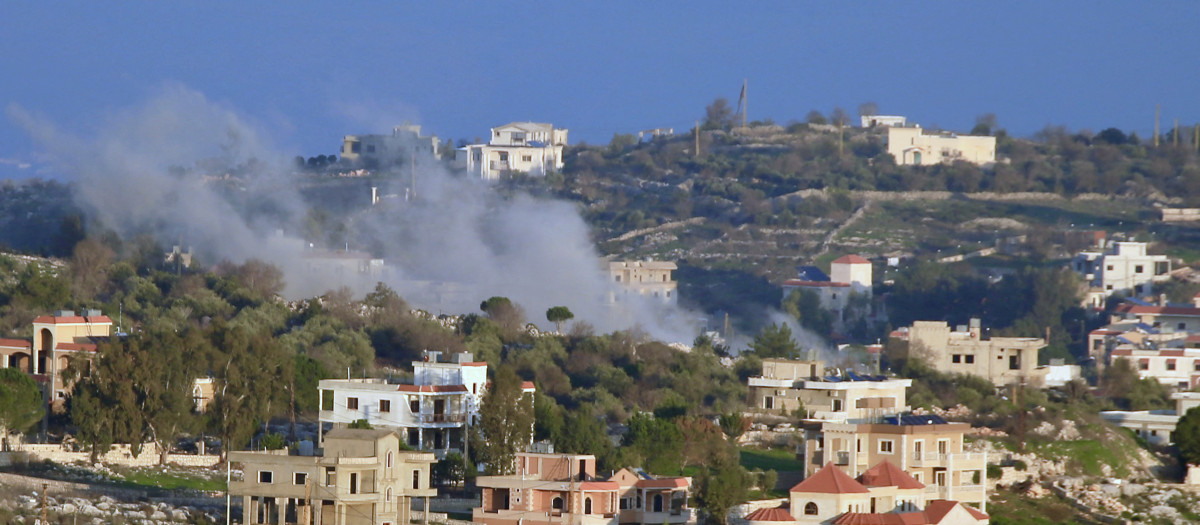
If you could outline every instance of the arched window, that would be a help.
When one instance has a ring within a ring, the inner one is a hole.
[[[810,502],[805,505],[804,510],[804,515],[818,515],[818,508],[816,502]]]
[[[392,497],[392,489],[393,488],[389,487],[386,489],[385,496],[385,500],[390,500]]]
[[[563,497],[555,496],[552,500],[552,508],[555,510],[563,510]]]
[[[584,512],[586,514],[592,514],[593,505],[592,498],[589,497],[585,499]]]
[[[393,464],[393,452],[389,451],[386,456],[386,466],[387,468],[391,468]]]

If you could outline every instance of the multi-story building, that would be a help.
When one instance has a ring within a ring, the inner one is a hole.
[[[789,490],[789,508],[761,509],[745,517],[749,525],[800,525],[804,524],[857,525],[871,524],[924,525],[976,525],[988,523],[989,517],[982,511],[956,501],[929,497],[926,485],[908,474],[888,460],[882,460],[855,478],[833,465],[827,465]]]
[[[806,425],[805,474],[811,474],[822,465],[831,464],[851,476],[858,476],[870,467],[886,460],[926,485],[924,491],[926,499],[944,499],[961,501],[986,512],[986,453],[969,453],[964,451],[964,433],[971,427],[965,423],[950,423],[937,416],[898,415],[885,417],[878,423],[848,423],[822,422]]]
[[[651,475],[639,469],[622,468],[608,479],[617,484],[618,510],[618,522],[623,525],[628,524],[650,525],[694,523],[697,518],[687,504],[690,491],[690,480],[685,477],[660,477]]]
[[[1090,288],[1085,301],[1088,306],[1100,309],[1104,308],[1107,297],[1114,294],[1143,295],[1151,293],[1154,283],[1170,279],[1171,259],[1164,255],[1148,255],[1146,242],[1113,242],[1105,244],[1102,240],[1098,250],[1080,252],[1072,262],[1072,270],[1084,277]]]
[[[596,457],[591,455],[563,454],[517,453],[516,458],[516,472],[511,475],[477,477],[476,483],[481,491],[481,505],[473,510],[472,522],[488,525],[520,525],[524,523],[564,523],[570,525],[618,525],[621,511],[619,499],[620,485],[615,481],[597,479],[596,474]]]
[[[654,299],[667,304],[676,304],[678,300],[677,283],[674,278],[673,272],[678,268],[676,262],[644,260],[645,261],[608,261],[608,270],[615,287],[610,293],[609,302],[620,302],[623,295],[634,294]]]
[[[1200,406],[1200,392],[1174,392],[1170,398],[1176,402],[1175,410],[1112,411],[1100,411],[1100,416],[1111,423],[1133,431],[1152,445],[1165,446],[1174,443],[1174,432],[1180,418],[1191,409]]]
[[[1138,372],[1140,378],[1153,379],[1166,386],[1183,390],[1190,389],[1200,385],[1200,348],[1191,347],[1187,348],[1174,347],[1168,348],[1141,347],[1130,344],[1116,346],[1110,353],[1110,358],[1114,361],[1118,359],[1128,359]],[[1198,341],[1191,336],[1187,340]]]
[[[230,452],[230,462],[242,464],[243,480],[230,483],[230,496],[242,498],[242,524],[285,523],[339,525],[406,525],[410,523],[410,511],[413,498],[425,498],[427,509],[429,498],[437,494],[430,481],[431,466],[435,459],[432,453],[403,450],[398,436],[390,430],[336,429],[324,435],[324,448],[314,455],[294,455],[285,449],[280,451]]]
[[[405,124],[394,127],[391,135],[345,135],[340,157],[349,164],[371,167],[386,167],[394,165],[407,166],[415,160],[440,159],[438,136],[421,136],[421,125]]]
[[[1046,369],[1038,369],[1038,352],[1048,344],[1045,339],[1024,337],[989,337],[982,329],[979,319],[972,319],[969,324],[953,331],[947,323],[938,321],[916,321],[908,330],[909,355],[926,360],[933,368],[942,372],[968,374],[984,377],[998,386],[1023,383],[1035,386],[1043,386]]]
[[[921,127],[888,127],[887,151],[895,158],[896,165],[933,165],[961,160],[980,165],[993,164],[996,160],[996,138],[991,136],[978,136],[960,135],[945,132],[928,134]]]
[[[33,341],[6,339],[0,340],[0,367],[17,368],[29,374],[42,385],[44,394],[54,406],[61,407],[70,390],[70,385],[63,381],[62,373],[70,363],[72,356],[93,354],[97,348],[97,344],[111,337],[113,321],[98,310],[86,310],[79,315],[72,311],[62,310],[38,317],[33,321]]]
[[[424,360],[413,362],[413,383],[397,384],[384,379],[328,379],[319,381],[320,422],[322,430],[327,422],[335,428],[343,427],[357,420],[365,420],[374,427],[396,430],[407,445],[420,450],[431,450],[442,456],[451,451],[461,451],[468,427],[478,419],[481,400],[487,386],[487,366],[485,362],[473,362],[470,353],[453,354],[449,362],[439,362],[440,352],[426,351]],[[526,382],[523,388],[532,393],[533,384]]]
[[[799,267],[797,278],[785,281],[782,286],[784,300],[795,291],[807,291],[816,294],[819,299],[821,308],[835,313],[835,329],[840,329],[852,315],[865,316],[871,314],[874,307],[872,299],[872,262],[858,255],[847,255],[834,260],[830,265],[830,275],[827,276],[817,268],[805,266]],[[859,311],[852,311],[856,306]]]
[[[514,122],[491,129],[490,141],[486,144],[469,145],[461,148],[460,163],[470,174],[489,180],[496,179],[507,172],[517,172],[541,175],[562,169],[563,165],[562,151],[567,144],[568,130],[556,128],[549,123]]]
[[[912,380],[873,375],[863,376],[850,372],[835,376],[825,377],[821,362],[777,359],[764,359],[762,375],[748,379],[756,408],[768,411],[781,411],[789,414],[803,407],[805,418],[829,421],[867,421],[906,410],[906,389],[912,385]]]

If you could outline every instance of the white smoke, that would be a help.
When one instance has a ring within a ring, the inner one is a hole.
[[[605,300],[614,289],[589,238],[589,230],[572,203],[528,196],[499,197],[494,186],[451,173],[440,164],[423,165],[390,181],[383,189],[403,196],[410,183],[416,188],[416,199],[392,198],[372,207],[367,192],[352,198],[363,210],[353,214],[347,238],[355,241],[354,250],[372,249],[388,261],[390,271],[365,277],[304,263],[308,240],[302,238],[302,223],[309,209],[297,188],[299,175],[292,173],[291,156],[278,153],[257,126],[232,110],[187,87],[172,85],[163,89],[146,104],[117,112],[90,138],[57,129],[51,122],[13,105],[7,113],[33,136],[57,170],[75,182],[77,199],[91,217],[127,238],[140,233],[151,233],[166,247],[184,240],[202,260],[241,262],[252,257],[265,260],[284,268],[290,296],[313,295],[348,284],[361,294],[382,279],[415,306],[447,313],[477,313],[479,302],[493,295],[505,296],[524,307],[531,321],[547,325],[542,313],[552,306],[564,305],[601,331],[638,327],[655,338],[688,343],[697,332],[690,322],[699,316],[633,294],[614,307]]]

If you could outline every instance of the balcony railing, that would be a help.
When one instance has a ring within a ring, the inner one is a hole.
[[[490,170],[509,170],[509,163],[506,161],[490,161]]]
[[[835,464],[839,466],[844,466],[850,464],[850,453],[847,451],[837,451],[835,455]]]
[[[465,421],[465,414],[459,413],[444,413],[440,414],[421,414],[420,419],[422,423],[461,423]]]
[[[953,462],[954,470],[971,470],[982,469],[986,460],[985,454],[981,453],[927,453],[921,454],[913,453],[910,457],[911,465],[915,467],[948,466]]]

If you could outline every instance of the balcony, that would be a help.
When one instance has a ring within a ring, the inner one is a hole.
[[[847,451],[837,451],[835,454],[834,461],[835,465],[842,466],[846,466],[850,464],[850,453]]]
[[[749,377],[748,382],[749,386],[754,387],[781,388],[789,389],[793,388],[795,381],[788,379],[780,379],[760,377]]]
[[[953,471],[970,470],[981,470],[986,468],[986,457],[984,453],[931,453],[919,454],[913,453],[909,459],[909,467],[953,467]]]
[[[420,422],[423,424],[460,424],[465,422],[467,416],[463,413],[442,413],[440,414],[435,413],[431,414],[420,414]]]

